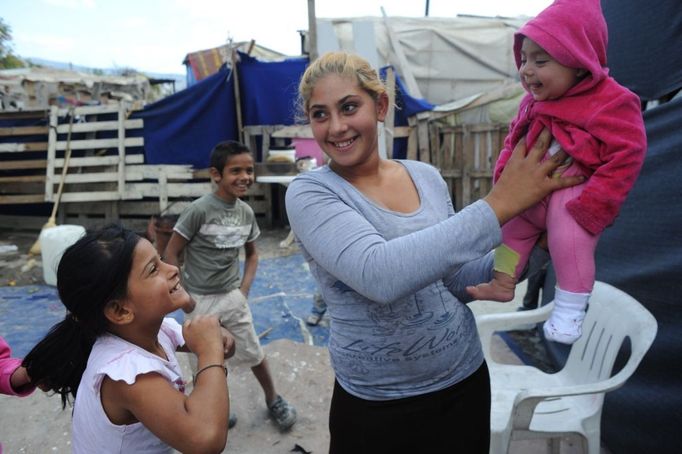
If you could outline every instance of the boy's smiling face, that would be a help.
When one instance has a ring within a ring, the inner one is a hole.
[[[580,81],[581,77],[587,72],[583,69],[571,68],[564,66],[558,62],[536,43],[527,37],[523,41],[521,52],[521,65],[519,69],[520,78],[523,86],[533,97],[537,101],[551,100],[559,98]]]
[[[220,174],[216,168],[210,168],[210,174],[217,187],[215,194],[222,199],[229,202],[233,202],[238,198],[245,196],[247,191],[254,181],[254,162],[252,156],[248,153],[241,153],[230,156]]]

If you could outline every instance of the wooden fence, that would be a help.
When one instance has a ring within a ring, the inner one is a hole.
[[[432,122],[429,127],[429,134],[431,141],[431,163],[439,169],[449,188],[456,210],[459,210],[487,194],[491,188],[494,166],[508,130],[507,125],[491,124],[479,124],[451,126]]]
[[[122,103],[108,106],[86,106],[64,109],[54,107],[49,111],[24,112],[0,115],[0,119],[13,123],[20,121],[30,125],[0,128],[0,138],[4,139],[0,146],[0,204],[34,204],[57,201],[61,184],[63,186],[58,213],[58,224],[73,223],[88,227],[120,220],[131,228],[142,229],[154,214],[179,214],[191,201],[213,190],[206,169],[196,170],[187,165],[146,165],[144,161],[142,129],[144,125],[142,119],[130,119],[127,105]],[[269,186],[254,185],[245,199],[258,215],[268,217],[270,212]],[[17,221],[16,216],[1,216],[0,224],[10,227],[40,228],[47,219],[30,218]]]

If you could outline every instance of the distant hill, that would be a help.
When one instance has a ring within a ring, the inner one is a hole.
[[[106,75],[119,75],[121,68],[94,68],[62,62],[53,61],[40,58],[26,57],[22,57],[27,61],[33,64],[58,69],[82,72],[91,74],[100,72]],[[186,77],[184,74],[154,73],[140,71],[148,77],[159,79],[168,79],[175,80],[175,86],[176,92],[186,88]]]

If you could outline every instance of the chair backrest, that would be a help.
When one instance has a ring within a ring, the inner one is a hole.
[[[586,317],[583,326],[583,335],[572,347],[564,367],[560,373],[569,375],[575,383],[588,383],[607,379],[611,376],[617,355],[625,339],[629,337],[631,350],[630,357],[622,370],[628,369],[628,373],[623,374],[623,381],[634,371],[654,340],[657,330],[657,323],[654,317],[634,298],[622,291],[606,283],[597,281],[592,292]]]

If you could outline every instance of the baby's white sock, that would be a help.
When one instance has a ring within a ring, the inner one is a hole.
[[[582,323],[585,316],[587,303],[591,293],[575,293],[566,291],[556,287],[554,302],[555,306],[550,316],[543,326],[544,333],[546,338],[553,341],[566,344],[572,344],[579,339],[582,333]]]

